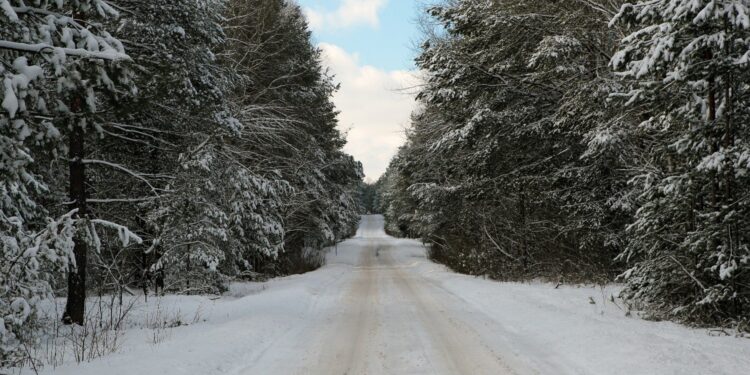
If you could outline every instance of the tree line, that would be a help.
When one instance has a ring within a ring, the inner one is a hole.
[[[750,329],[750,163],[750,68],[750,2],[743,0],[654,0],[629,2],[618,0],[450,0],[427,8],[425,38],[415,62],[426,78],[418,96],[420,107],[413,115],[407,144],[401,148],[378,185],[389,234],[422,238],[430,244],[430,256],[460,271],[505,280],[521,280],[540,277],[556,281],[624,281],[622,296],[632,309],[644,311],[650,317]]]
[[[0,366],[17,364],[25,358],[23,349],[43,323],[38,318],[40,304],[55,295],[68,297],[63,319],[67,323],[84,324],[87,292],[128,294],[138,289],[186,293],[221,292],[229,279],[283,275],[312,269],[322,264],[322,248],[353,234],[358,218],[357,190],[362,177],[361,164],[342,151],[346,139],[337,129],[337,113],[330,96],[339,87],[321,63],[320,51],[312,44],[310,32],[298,4],[285,0],[0,0],[0,245]]]

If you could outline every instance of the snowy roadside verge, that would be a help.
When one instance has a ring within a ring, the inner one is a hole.
[[[147,303],[142,296],[125,297],[124,305],[135,299],[133,306],[127,316],[115,352],[78,363],[70,352],[56,367],[48,363],[39,370],[40,374],[99,374],[118,375],[145,374],[225,374],[235,372],[234,366],[251,362],[265,353],[279,338],[305,327],[308,320],[334,308],[338,300],[322,297],[322,290],[351,276],[350,268],[356,264],[359,254],[338,246],[341,253],[321,269],[310,273],[273,279],[260,283],[231,283],[229,290],[221,296],[181,295],[169,295],[161,297],[149,297]],[[33,368],[24,368],[20,374],[34,374]],[[89,307],[90,312],[96,310],[95,301],[92,297]]]
[[[410,264],[412,270],[481,313],[483,317],[495,323],[491,325],[480,324],[485,320],[476,317],[465,320],[470,324],[475,321],[474,327],[492,347],[504,349],[523,359],[536,364],[542,374],[720,374],[743,375],[750,372],[750,339],[716,334],[713,330],[692,328],[669,322],[646,321],[634,315],[628,316],[621,303],[615,298],[621,289],[620,285],[594,286],[558,286],[550,283],[534,282],[527,283],[499,282],[456,273],[444,266],[425,259],[425,250],[416,240],[397,240],[391,253],[401,264]]]

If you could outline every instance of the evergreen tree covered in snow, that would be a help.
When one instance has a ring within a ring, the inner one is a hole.
[[[358,209],[354,196],[361,177],[361,165],[340,150],[346,142],[337,129],[336,111],[331,101],[331,96],[337,87],[321,65],[319,50],[312,45],[306,22],[298,5],[287,1],[244,0],[233,2],[230,8],[230,33],[233,43],[228,52],[242,79],[236,86],[234,96],[240,119],[250,124],[242,141],[246,148],[260,154],[274,156],[256,161],[258,166],[278,172],[282,179],[290,184],[292,191],[290,199],[285,202],[282,214],[285,227],[285,248],[279,259],[271,264],[280,272],[302,271],[321,262],[320,249],[352,234],[358,220]]]
[[[84,151],[87,139],[100,135],[102,129],[97,114],[100,109],[99,93],[105,92],[111,97],[122,96],[130,84],[129,60],[121,43],[107,32],[101,21],[117,17],[118,12],[102,0],[35,2],[4,0],[0,2],[0,72],[2,79],[0,122],[0,234],[2,241],[0,296],[0,313],[5,325],[0,320],[0,361],[15,363],[19,342],[31,340],[24,328],[36,317],[36,305],[51,294],[50,281],[62,271],[69,271],[69,297],[64,319],[73,322],[82,322],[83,316],[87,244],[93,240],[98,222],[89,220],[86,203],[86,162]],[[42,167],[43,162],[69,166],[69,175],[61,174],[69,187],[69,209],[61,210],[49,196],[50,176]]]
[[[629,287],[625,295],[635,301],[644,302],[663,314],[722,323],[724,319],[747,317],[750,307],[750,252],[748,248],[749,217],[747,197],[748,175],[748,94],[750,46],[750,4],[746,1],[669,1],[663,0],[624,5],[611,23],[628,25],[632,32],[623,39],[620,49],[612,59],[612,64],[631,86],[621,94],[627,100],[623,108],[644,113],[636,129],[645,143],[633,184],[638,193],[639,208],[628,231],[629,245],[621,257],[633,266],[624,274]]]
[[[419,95],[421,107],[414,115],[408,141],[393,160],[381,184],[387,231],[397,235],[421,237],[430,243],[431,256],[463,272],[515,279],[541,276],[556,279],[613,280],[619,275],[628,283],[623,295],[635,307],[654,315],[711,324],[732,324],[747,329],[749,275],[747,190],[747,163],[748,63],[748,1],[645,0],[634,4],[611,0],[558,2],[529,0],[509,1],[460,0],[443,2],[427,10],[438,27],[428,35],[416,62],[427,77]]]
[[[115,157],[137,162],[139,174],[149,182],[138,181],[112,190],[116,196],[125,196],[140,203],[117,202],[109,207],[116,216],[132,217],[131,226],[139,227],[150,242],[125,255],[130,261],[127,267],[141,276],[140,284],[145,289],[150,284],[161,284],[164,277],[170,280],[166,287],[176,289],[189,287],[193,290],[213,291],[216,284],[203,282],[215,279],[219,262],[225,258],[225,249],[230,238],[233,198],[225,189],[245,175],[229,168],[237,166],[221,154],[223,142],[239,135],[242,124],[232,116],[226,93],[232,74],[223,68],[215,53],[226,39],[221,25],[225,2],[204,0],[148,2],[118,0],[117,5],[132,14],[130,18],[122,21],[118,28],[131,45],[130,52],[138,66],[136,79],[141,90],[140,95],[127,103],[121,103],[115,122],[123,125],[117,128],[119,134],[131,141],[118,149],[108,148],[101,151]]]
[[[159,1],[111,0],[1,0],[0,5],[0,173],[0,366],[16,365],[29,354],[20,350],[45,323],[38,319],[38,306],[56,290],[66,290],[65,322],[84,324],[86,291],[121,294],[133,287],[189,292],[218,292],[229,278],[285,274],[321,265],[322,248],[351,234],[359,216],[354,194],[361,179],[361,166],[341,150],[345,141],[336,128],[336,112],[330,97],[337,87],[321,65],[319,52],[313,45],[299,6],[277,0],[173,0]],[[66,288],[60,281],[67,271],[70,280]]]
[[[525,275],[612,277],[612,262],[621,245],[619,234],[627,221],[626,197],[609,197],[624,186],[625,177],[617,170],[623,159],[616,154],[626,140],[606,136],[613,125],[605,98],[617,85],[607,65],[614,38],[606,26],[611,2],[576,3],[539,1],[468,1],[448,2],[428,10],[440,29],[424,43],[416,62],[425,73],[427,82],[418,96],[423,108],[415,113],[408,146],[395,158],[391,171],[397,193],[389,192],[390,201],[403,206],[386,210],[390,230],[433,240],[433,255],[463,271],[508,279]]]

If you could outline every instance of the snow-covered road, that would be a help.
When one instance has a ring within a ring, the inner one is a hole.
[[[323,310],[312,314],[310,323],[299,332],[286,336],[275,345],[275,349],[236,373],[241,374],[269,373],[268,374],[507,374],[528,373],[522,364],[500,348],[488,344],[477,331],[493,323],[486,316],[473,310],[457,297],[415,270],[425,260],[420,253],[409,251],[404,246],[421,248],[415,241],[400,241],[384,235],[381,217],[367,216],[363,220],[358,236],[339,247],[339,259],[334,256],[328,267],[345,267],[350,270],[334,285],[321,291],[326,295],[317,297],[337,303],[323,305]]]
[[[174,329],[161,343],[148,343],[153,334],[146,329],[129,332],[121,352],[78,366],[68,364],[46,372],[58,374],[326,374],[682,374],[746,374],[750,366],[750,339],[710,336],[706,330],[696,330],[665,322],[649,322],[629,317],[609,298],[618,288],[564,287],[556,289],[550,284],[499,283],[456,274],[427,260],[419,241],[394,239],[385,235],[381,216],[365,216],[356,237],[343,243],[329,255],[328,264],[320,270],[303,275],[274,280],[264,284],[236,284],[228,296],[215,301],[202,297],[164,297],[159,307],[180,310],[183,316],[191,316],[199,310],[202,322]],[[154,305],[143,305],[136,314],[148,315]]]

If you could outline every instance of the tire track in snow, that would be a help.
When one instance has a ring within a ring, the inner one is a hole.
[[[443,363],[440,373],[450,374],[495,375],[520,375],[486,345],[475,331],[450,314],[450,310],[434,298],[433,290],[428,290],[427,281],[417,277],[414,273],[406,274],[402,267],[392,267],[389,273],[396,287],[400,289],[408,298],[415,307],[421,324],[431,337],[431,345],[436,352],[432,357]],[[395,266],[395,262],[388,252],[383,252],[386,263]]]
[[[256,373],[341,375],[418,374],[517,375],[529,373],[517,371],[501,355],[486,344],[478,333],[462,320],[476,315],[472,307],[437,288],[427,278],[415,271],[414,265],[397,262],[390,253],[397,250],[397,240],[382,234],[382,227],[365,219],[360,229],[361,236],[349,243],[344,250],[359,257],[342,271],[345,276],[337,278],[338,282],[327,284],[315,298],[323,300],[304,322],[304,327],[290,331],[259,355],[251,359],[253,364],[241,367],[235,375]]]
[[[379,303],[378,278],[379,274],[374,267],[376,250],[372,242],[368,240],[368,247],[362,251],[359,266],[354,270],[358,275],[354,280],[341,301],[342,312],[335,319],[331,327],[325,327],[326,338],[318,343],[324,346],[315,367],[311,373],[337,375],[367,374],[369,365],[375,360],[371,356],[375,353],[372,349],[372,344],[379,329],[379,323],[376,319],[377,307]]]

